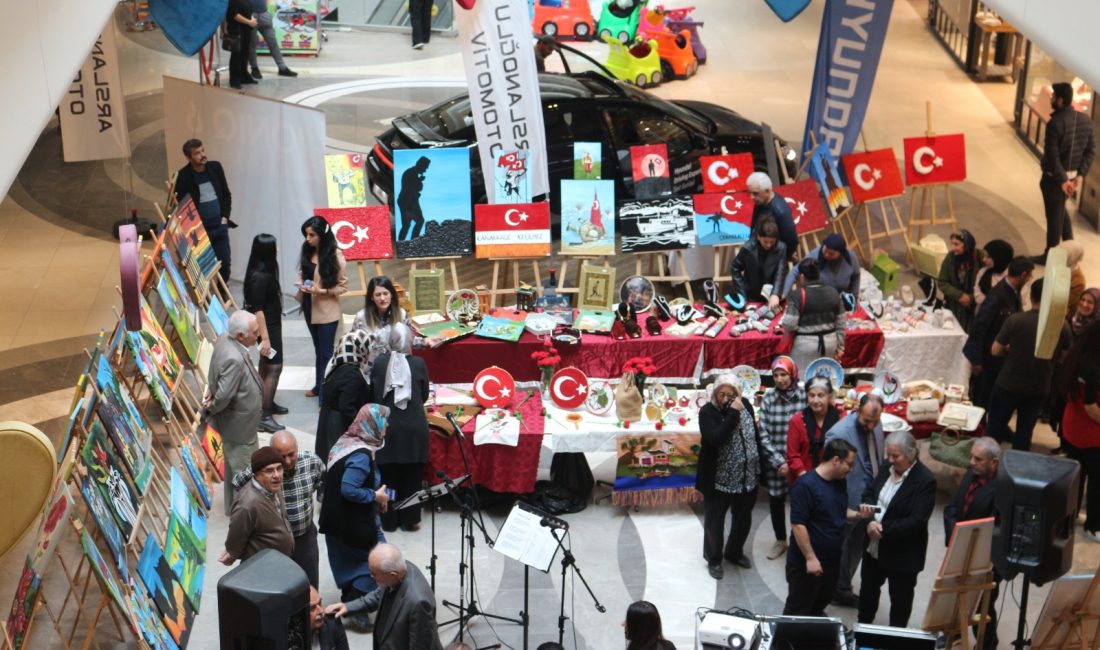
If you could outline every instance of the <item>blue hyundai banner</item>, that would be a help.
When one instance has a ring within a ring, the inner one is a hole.
[[[873,86],[894,0],[826,0],[808,112],[802,151],[807,153],[813,149],[809,133],[814,133],[818,142],[825,142],[835,159],[854,150]]]

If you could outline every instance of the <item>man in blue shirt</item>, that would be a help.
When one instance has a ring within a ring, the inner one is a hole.
[[[774,193],[771,179],[765,172],[755,172],[746,179],[749,192],[755,205],[753,213],[751,230],[753,235],[763,218],[770,216],[776,223],[779,229],[779,239],[785,244],[788,257],[792,260],[796,260],[798,256],[798,238],[794,221],[789,205],[784,198]]]
[[[815,469],[800,476],[790,490],[791,524],[792,532],[787,557],[786,574],[789,590],[783,611],[783,615],[824,616],[824,610],[832,598],[838,577],[841,551],[846,523],[859,517],[858,512],[848,508],[845,478],[857,461],[856,449],[844,439],[836,438],[826,443],[821,462]]]
[[[191,197],[199,213],[216,257],[221,263],[220,274],[228,284],[231,258],[228,229],[238,227],[230,218],[232,204],[231,197],[224,171],[219,162],[208,160],[200,139],[190,139],[183,144],[182,150],[189,163],[177,172],[175,187],[176,201],[181,201],[185,195]]]

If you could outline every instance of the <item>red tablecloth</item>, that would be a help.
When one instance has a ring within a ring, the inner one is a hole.
[[[425,473],[431,485],[441,482],[436,473],[442,469],[452,480],[466,473],[458,445],[462,444],[468,460],[474,483],[485,487],[496,492],[526,494],[534,490],[545,421],[543,416],[541,399],[536,391],[519,409],[523,423],[517,447],[495,444],[473,445],[473,435],[476,417],[472,419],[462,427],[466,437],[462,440],[452,437],[444,437],[433,432],[430,437],[428,460]],[[526,391],[519,391],[519,400],[526,396]]]

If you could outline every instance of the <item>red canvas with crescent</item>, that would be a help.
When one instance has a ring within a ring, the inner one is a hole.
[[[475,378],[473,388],[474,398],[485,408],[502,408],[512,403],[515,397],[515,382],[512,376],[505,370],[497,366],[493,366],[480,371]]]
[[[722,193],[743,190],[747,190],[747,178],[754,172],[754,161],[751,153],[743,153],[729,155],[707,156],[700,157],[704,193]]]
[[[906,183],[911,186],[915,185],[957,182],[966,180],[966,163],[965,138],[963,134],[950,134],[931,137],[904,138],[904,144]]]
[[[386,205],[348,208],[316,208],[314,214],[323,217],[331,226],[339,248],[347,261],[362,260],[386,259],[394,257],[393,250],[390,213]]]
[[[551,240],[549,204],[543,203],[474,205],[475,253],[477,258],[540,257],[551,254]]]
[[[811,179],[775,187],[776,194],[784,198],[790,207],[796,228],[796,233],[800,235],[824,229],[827,225],[828,219],[823,200],[817,183]]]
[[[551,398],[556,405],[563,409],[573,409],[583,405],[587,398],[588,379],[584,372],[574,367],[568,367],[557,370],[552,377],[550,385]]]
[[[695,214],[706,215],[720,214],[726,221],[743,224],[751,227],[754,205],[751,197],[746,190],[737,192],[725,193],[695,194],[693,199]]]
[[[855,202],[864,202],[900,196],[904,193],[904,184],[892,147],[878,150],[849,154],[841,158],[841,163]]]

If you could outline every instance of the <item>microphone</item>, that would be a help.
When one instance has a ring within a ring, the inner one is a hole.
[[[456,419],[453,413],[447,413],[446,417],[452,425],[454,429],[455,434],[459,437],[465,440],[465,435],[462,431],[460,425]]]
[[[545,515],[540,520],[540,526],[550,528],[554,528],[564,530],[569,530],[569,523],[562,519],[548,515]]]

